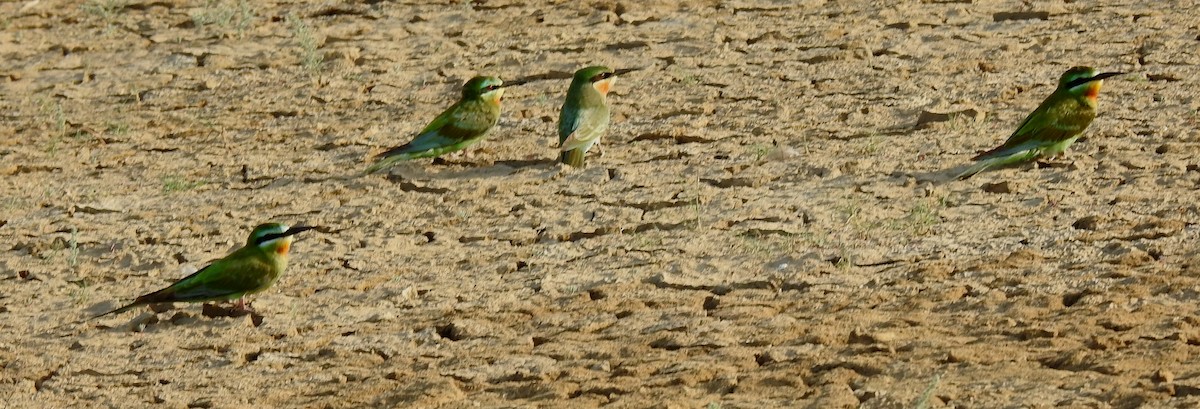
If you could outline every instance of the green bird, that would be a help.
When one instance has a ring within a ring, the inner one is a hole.
[[[576,71],[561,110],[558,127],[561,156],[561,162],[574,167],[584,167],[585,153],[597,143],[607,130],[610,119],[610,111],[606,97],[619,75],[633,71],[632,69],[613,70],[603,66],[591,66]]]
[[[194,302],[239,300],[237,306],[245,310],[244,296],[265,290],[275,283],[286,268],[293,235],[315,228],[307,226],[290,227],[280,223],[266,223],[258,226],[252,231],[245,245],[237,250],[163,289],[137,297],[132,303],[96,316],[96,318],[126,311],[141,305],[170,302]]]
[[[1109,72],[1098,74],[1090,67],[1079,66],[1071,68],[1061,75],[1056,90],[1049,96],[1027,117],[1013,134],[1000,146],[971,158],[978,161],[956,177],[963,180],[990,168],[1006,166],[1039,158],[1063,155],[1070,145],[1080,137],[1096,116],[1097,98],[1104,79],[1124,73],[1118,72]]]
[[[403,145],[392,148],[376,156],[378,162],[368,167],[365,173],[370,174],[389,167],[398,162],[412,159],[434,157],[453,152],[460,151],[482,140],[498,121],[500,114],[500,103],[505,87],[523,83],[518,81],[506,85],[497,77],[477,76],[464,83],[461,99],[445,110],[430,123],[411,141]]]

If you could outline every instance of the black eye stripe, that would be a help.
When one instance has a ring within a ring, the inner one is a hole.
[[[256,245],[260,245],[266,242],[291,235],[285,232],[283,233],[274,233],[265,235],[259,238],[255,241]]]
[[[1087,83],[1093,80],[1094,77],[1085,77],[1081,78],[1078,78],[1067,83],[1067,87],[1068,89],[1076,87]]]

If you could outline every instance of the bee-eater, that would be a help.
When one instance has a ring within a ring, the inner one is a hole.
[[[958,175],[959,180],[968,178],[989,168],[1005,166],[1044,157],[1063,155],[1069,146],[1080,137],[1096,116],[1097,98],[1104,79],[1124,73],[1110,72],[1096,74],[1093,68],[1080,66],[1071,68],[1061,75],[1056,89],[1029,115],[1003,145],[974,157],[977,163]]]
[[[506,86],[519,85],[520,81],[507,84],[497,77],[477,76],[464,83],[461,99],[445,110],[430,123],[410,142],[377,155],[378,162],[368,167],[365,173],[373,173],[391,166],[400,161],[419,158],[436,157],[444,154],[462,150],[482,140],[497,122],[500,115],[500,102]]]
[[[286,268],[293,235],[314,228],[307,226],[290,227],[280,223],[266,223],[258,226],[252,231],[245,245],[237,250],[163,289],[140,296],[129,304],[95,317],[123,312],[142,305],[169,302],[193,302],[238,300],[238,306],[244,308],[244,296],[265,290],[275,283]]]
[[[619,76],[634,69],[613,70],[603,66],[591,66],[576,71],[573,78],[560,113],[558,128],[562,163],[575,167],[583,167],[586,153],[593,145],[597,144],[607,129],[610,121],[610,109],[605,97]]]

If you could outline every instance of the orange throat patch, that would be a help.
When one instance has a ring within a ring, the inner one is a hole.
[[[1094,100],[1098,97],[1101,87],[1103,81],[1096,81],[1090,86],[1085,93],[1086,97]]]
[[[616,77],[612,77],[596,82],[592,84],[594,89],[595,89],[603,95],[607,95],[611,89],[615,81]]]
[[[277,254],[281,255],[285,255],[289,252],[290,248],[291,240],[286,240],[288,241],[283,241],[279,243],[275,250]]]

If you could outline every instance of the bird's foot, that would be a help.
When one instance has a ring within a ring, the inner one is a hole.
[[[244,304],[241,299],[231,306],[225,306],[216,304],[204,303],[202,309],[202,315],[209,318],[224,317],[238,317],[248,315],[256,315],[258,314]]]
[[[239,298],[235,304],[235,308],[240,311],[245,312],[251,313],[255,312],[253,308],[250,303],[246,302],[245,298]]]
[[[1056,161],[1046,161],[1040,160],[1035,162],[1035,168],[1067,168],[1071,166],[1073,162],[1071,161],[1062,161],[1064,162]]]

